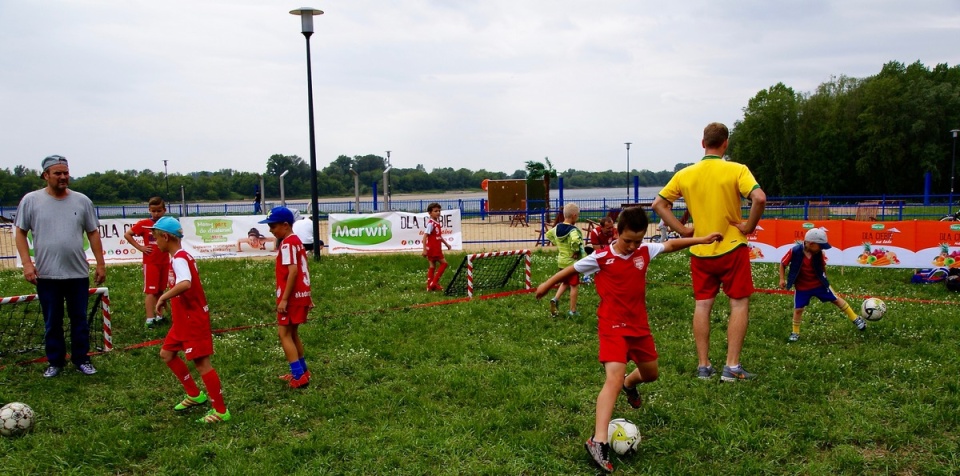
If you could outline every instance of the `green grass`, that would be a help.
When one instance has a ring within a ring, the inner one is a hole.
[[[595,399],[604,378],[596,361],[595,290],[582,288],[579,319],[552,319],[532,294],[424,308],[409,307],[443,298],[423,291],[424,261],[417,256],[341,256],[311,264],[317,308],[302,332],[314,381],[307,390],[289,390],[275,377],[288,371],[275,335],[271,260],[200,261],[199,265],[216,328],[262,325],[216,336],[214,364],[223,380],[225,399],[235,418],[213,429],[192,422],[202,414],[174,415],[171,407],[183,396],[180,386],[157,356],[158,346],[124,351],[125,346],[161,337],[166,330],[143,330],[139,266],[108,268],[117,351],[94,359],[100,373],[87,378],[72,370],[53,380],[42,379],[43,365],[12,365],[0,370],[0,402],[24,401],[38,413],[35,431],[25,437],[0,439],[0,474],[590,474],[593,470],[581,444],[592,433]],[[686,257],[675,253],[653,261],[647,298],[660,356],[661,380],[641,388],[646,404],[636,411],[619,399],[614,415],[637,422],[644,437],[639,454],[613,461],[619,474],[954,474],[960,465],[958,395],[960,320],[958,295],[948,295],[941,285],[907,285],[910,270],[829,269],[834,286],[840,293],[951,301],[950,305],[888,300],[888,315],[861,334],[830,304],[813,304],[806,314],[800,342],[788,345],[792,297],[757,293],[742,361],[759,379],[730,385],[698,380],[690,320],[693,310]],[[727,301],[720,297],[713,315],[711,356],[715,365],[724,362]],[[33,292],[15,270],[0,273],[4,296]],[[534,282],[543,281],[554,269],[554,255],[534,254]],[[760,263],[753,268],[758,288],[775,288],[776,267]],[[459,265],[460,255],[450,255],[451,266]]]

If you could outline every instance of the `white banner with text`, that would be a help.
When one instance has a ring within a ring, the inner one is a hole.
[[[329,239],[327,245],[330,253],[399,252],[422,252],[424,233],[429,213],[384,212],[369,214],[329,214]],[[438,221],[442,224],[443,237],[453,250],[462,250],[462,231],[460,209],[442,210]]]

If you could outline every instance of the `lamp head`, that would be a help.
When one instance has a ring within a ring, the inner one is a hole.
[[[302,30],[303,34],[313,34],[313,16],[325,13],[321,10],[308,7],[302,7],[295,10],[291,10],[289,14],[301,16]]]
[[[953,138],[957,138],[958,137],[958,133],[960,133],[960,129],[954,129],[950,131],[952,134]]]

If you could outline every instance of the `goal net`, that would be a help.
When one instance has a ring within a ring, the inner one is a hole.
[[[45,323],[37,294],[21,296],[0,297],[0,361],[9,363],[18,356],[44,350]],[[90,297],[86,317],[89,329],[91,350],[100,352],[112,350],[112,330],[108,288],[89,288]],[[69,342],[70,336],[69,316],[64,316],[64,329],[65,339]]]
[[[472,254],[465,256],[451,281],[444,291],[446,295],[465,295],[472,298],[475,291],[491,289],[531,289],[530,271],[531,255],[529,250],[506,251]]]

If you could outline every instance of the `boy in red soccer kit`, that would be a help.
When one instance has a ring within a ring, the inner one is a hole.
[[[170,261],[170,255],[158,250],[155,239],[150,229],[166,212],[165,203],[161,197],[151,197],[148,202],[148,208],[151,218],[140,220],[125,232],[124,237],[127,242],[142,253],[142,261],[144,281],[145,307],[146,318],[145,327],[149,329],[163,320],[162,312],[157,310],[157,300],[166,288]],[[140,237],[142,244],[137,242],[133,237]]]
[[[648,321],[645,298],[646,273],[651,260],[659,254],[681,250],[697,244],[706,244],[721,239],[722,234],[714,233],[703,237],[675,239],[665,243],[642,243],[648,227],[648,217],[642,207],[630,207],[620,213],[617,228],[620,237],[606,250],[596,252],[561,270],[537,288],[536,296],[539,300],[557,284],[577,273],[595,274],[595,286],[600,299],[598,310],[599,359],[604,368],[606,376],[604,385],[597,398],[595,429],[592,437],[586,441],[585,447],[595,463],[605,472],[612,472],[608,428],[618,394],[623,390],[631,407],[639,408],[643,401],[637,389],[638,384],[656,381],[659,375],[658,356]],[[632,361],[637,365],[635,369],[625,377],[627,361]]]
[[[208,424],[228,421],[232,417],[222,398],[221,381],[211,362],[211,357],[214,353],[208,306],[195,261],[181,246],[182,228],[178,220],[172,217],[162,217],[151,228],[159,250],[172,255],[169,289],[158,298],[157,306],[158,310],[169,300],[171,305],[172,325],[163,342],[160,357],[180,381],[188,396],[173,408],[179,412],[205,403],[209,400],[213,408],[197,422]],[[177,354],[182,351],[187,360],[192,361],[207,390],[206,394],[199,390],[186,364]]]
[[[305,359],[304,348],[298,333],[299,325],[305,323],[309,312],[314,306],[311,295],[310,280],[307,255],[301,239],[293,232],[292,226],[296,219],[292,211],[284,207],[274,207],[267,218],[259,223],[268,224],[271,232],[279,244],[275,268],[276,280],[276,304],[279,340],[292,372],[279,378],[288,381],[291,388],[303,388],[309,384],[310,376]]]
[[[427,291],[439,290],[443,290],[439,283],[442,276],[448,265],[443,253],[442,246],[446,246],[449,251],[452,248],[442,236],[442,226],[439,220],[441,212],[441,205],[435,202],[428,205],[427,210],[429,217],[426,222],[424,233],[422,256],[428,258]]]

